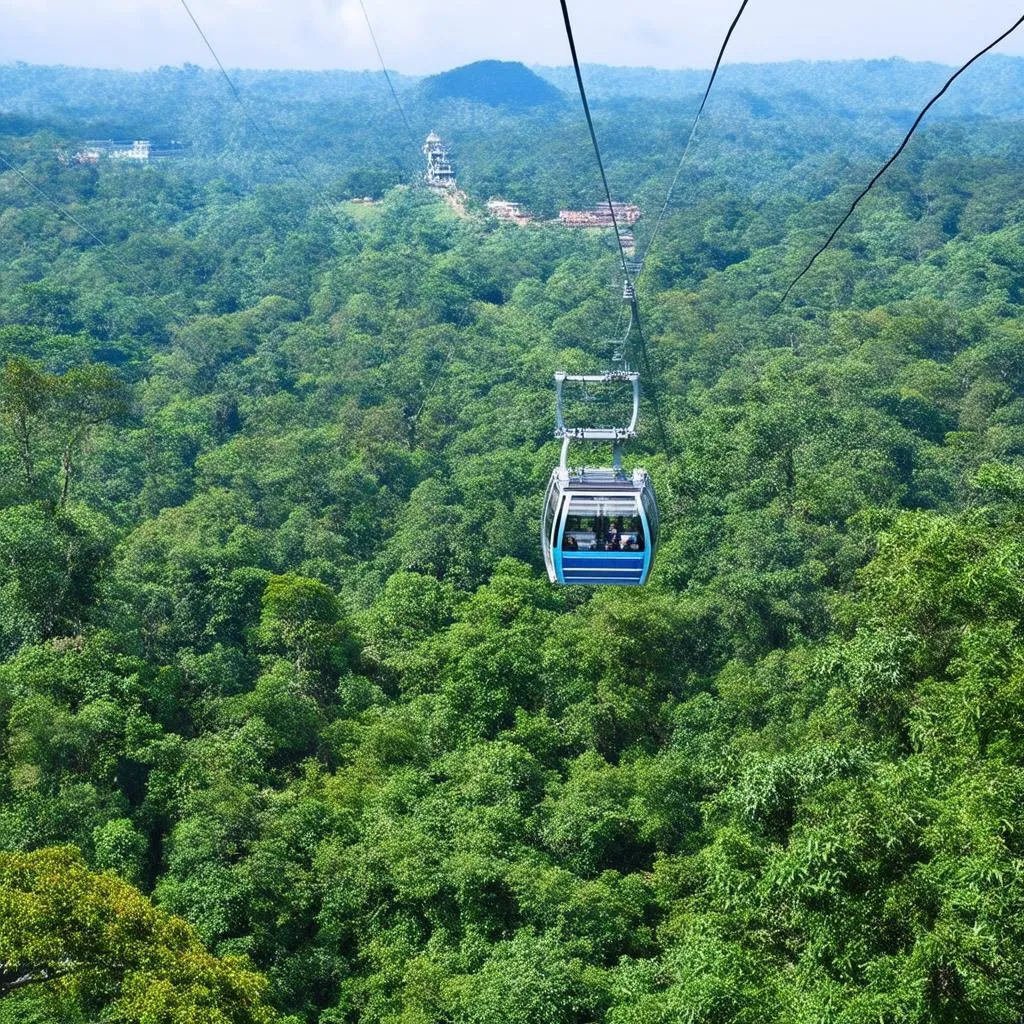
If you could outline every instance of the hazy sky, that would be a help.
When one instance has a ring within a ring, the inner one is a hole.
[[[731,61],[902,56],[958,64],[1009,26],[1023,13],[1019,0],[751,0],[728,52]],[[134,68],[212,62],[178,0],[0,0],[0,60]],[[557,0],[365,0],[388,65],[406,73],[427,73],[484,58],[515,59],[528,63],[567,64],[568,57]],[[358,0],[188,0],[225,64],[232,67],[364,68],[377,66]],[[709,67],[739,0],[652,0],[618,3],[607,0],[570,0],[579,51],[584,62],[675,67]],[[1024,55],[1024,26],[1001,47],[1002,52]]]

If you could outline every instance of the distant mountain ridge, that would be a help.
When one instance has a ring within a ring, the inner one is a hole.
[[[716,94],[751,94],[775,98],[804,92],[820,106],[854,112],[920,108],[954,70],[950,66],[895,57],[886,59],[723,64],[715,86]],[[1024,58],[992,53],[971,67],[935,108],[929,117],[1000,116],[1024,116]],[[618,99],[687,100],[704,91],[710,70],[703,69],[666,69],[585,64],[583,71],[589,96],[597,101]],[[567,92],[576,88],[572,67],[533,66],[535,73]]]
[[[30,117],[59,131],[62,124],[88,120],[92,134],[180,132],[181,115],[193,105],[222,103],[224,84],[218,71],[189,65],[138,71],[0,63],[0,112],[9,120],[0,133],[11,132],[14,118]],[[919,109],[953,70],[945,65],[894,58],[886,60],[796,61],[767,64],[727,64],[722,67],[711,103],[712,111],[722,103],[737,102],[753,110],[752,100],[847,116],[903,114]],[[412,114],[422,106],[424,131],[433,124],[432,103],[454,99],[513,112],[560,104],[564,111],[576,88],[572,67],[528,67],[519,63],[487,60],[426,77],[391,72],[391,81],[402,96],[410,98]],[[360,110],[379,110],[382,116],[393,116],[391,99],[381,71],[229,70],[246,100],[271,104],[357,105]],[[981,117],[1024,118],[1024,58],[991,53],[969,69],[929,114],[928,121]],[[692,111],[707,82],[708,69],[667,69],[589,65],[583,67],[589,98],[596,103],[635,103],[640,117],[642,102],[679,104],[680,112]],[[166,98],[175,91],[189,98],[169,105]]]
[[[565,99],[560,89],[519,62],[484,60],[450,70],[424,79],[420,85],[421,96],[428,101],[450,98],[463,99],[490,106],[523,109],[562,103]]]

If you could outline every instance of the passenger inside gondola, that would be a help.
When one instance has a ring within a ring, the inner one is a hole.
[[[594,516],[567,515],[562,538],[562,550],[586,552],[597,551],[644,551],[644,540],[642,522],[640,516],[624,516],[608,517],[600,515]]]

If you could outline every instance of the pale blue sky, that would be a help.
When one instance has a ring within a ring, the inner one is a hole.
[[[751,0],[728,53],[732,62],[899,56],[958,64],[1009,26],[1023,13],[1019,0]],[[208,66],[210,59],[178,0],[0,0],[0,60],[136,68],[191,62]],[[558,0],[365,0],[389,66],[410,74],[428,73],[483,58],[513,59],[539,64],[568,63]],[[357,0],[188,0],[226,64],[233,67],[364,68],[377,66]],[[581,58],[586,62],[673,68],[709,67],[739,0],[650,0],[625,4],[608,0],[570,0]],[[1024,56],[1024,26],[1000,50]]]

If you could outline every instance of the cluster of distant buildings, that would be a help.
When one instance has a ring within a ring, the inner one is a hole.
[[[486,206],[490,215],[503,222],[512,223],[523,226],[533,222],[534,218],[528,213],[524,211],[519,203],[498,199],[492,199],[487,202]]]
[[[155,159],[179,155],[184,151],[184,144],[175,141],[159,146],[146,139],[139,139],[130,142],[109,140],[87,140],[78,151],[69,155],[62,152],[61,160],[83,165],[98,165],[102,159],[128,163],[145,164]]]
[[[560,210],[557,223],[570,228],[608,228],[618,225],[623,246],[627,250],[635,248],[635,237],[630,230],[641,217],[641,208],[634,204],[605,202],[586,210]],[[492,199],[486,204],[489,214],[499,221],[523,226],[534,222],[534,218],[517,203],[501,199]]]
[[[558,220],[561,224],[568,227],[599,228],[618,226],[632,227],[641,218],[641,209],[638,205],[618,202],[610,203],[604,202],[590,209],[581,211],[569,210],[560,211]]]
[[[608,228],[617,225],[621,229],[631,229],[641,217],[641,208],[635,204],[605,202],[587,210],[563,210],[559,212],[557,223],[570,228]],[[440,194],[450,195],[458,192],[455,173],[447,147],[436,132],[430,132],[422,149],[427,165],[425,175],[426,185]],[[486,203],[489,214],[499,221],[525,227],[536,219],[518,203],[500,198],[493,198]],[[629,249],[636,243],[629,230],[622,234],[623,245]]]
[[[641,208],[634,204],[604,202],[592,208],[584,210],[560,210],[557,221],[563,226],[573,228],[608,228],[616,225],[620,228],[632,228],[641,217]],[[489,213],[498,220],[523,226],[534,221],[533,216],[524,210],[519,203],[501,199],[491,199],[486,205]],[[633,235],[625,231],[622,235],[624,244],[629,245],[633,244]]]
[[[137,139],[129,143],[112,140],[87,140],[75,154],[60,153],[62,161],[95,166],[103,159],[128,163],[145,164],[156,158],[178,155],[185,149],[181,143],[173,142],[157,148],[149,139]],[[598,229],[619,226],[624,247],[631,248],[636,244],[630,230],[641,217],[641,208],[635,204],[605,202],[586,210],[560,210],[556,223],[569,228]],[[425,179],[428,186],[464,212],[465,195],[459,191],[453,165],[447,148],[437,132],[430,132],[422,148],[426,163]],[[489,214],[499,221],[525,227],[536,219],[518,203],[493,197],[486,205]],[[352,201],[369,205],[375,201],[366,196]]]

